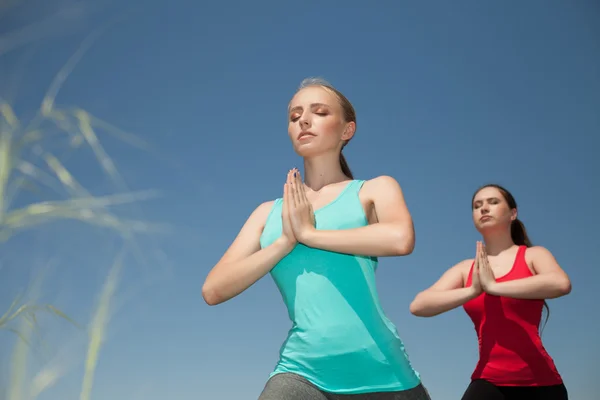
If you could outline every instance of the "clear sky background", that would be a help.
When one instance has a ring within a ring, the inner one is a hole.
[[[170,225],[169,234],[145,237],[138,242],[146,263],[127,257],[112,318],[96,374],[93,399],[161,400],[256,399],[272,370],[290,324],[279,294],[269,275],[235,299],[213,308],[203,303],[200,286],[252,210],[263,201],[280,197],[286,171],[301,164],[287,137],[286,107],[300,81],[307,76],[322,76],[346,94],[357,109],[358,131],[344,153],[357,179],[387,174],[400,181],[416,226],[416,250],[408,257],[380,259],[378,289],[386,314],[396,324],[415,368],[419,371],[434,400],[460,399],[477,361],[477,341],[472,324],[461,308],[429,320],[412,316],[407,308],[413,297],[455,263],[474,255],[477,237],[470,216],[470,196],[481,183],[498,182],[513,192],[533,243],[549,248],[572,279],[573,291],[568,297],[550,301],[551,315],[542,337],[574,400],[589,400],[600,390],[597,293],[600,271],[597,257],[600,189],[600,7],[597,1],[410,2],[404,1],[283,2],[279,1],[227,2],[173,1],[82,2],[29,0],[0,12],[0,92],[25,120],[32,115],[56,73],[90,32],[119,16],[97,39],[66,81],[56,101],[62,105],[80,107],[150,143],[151,150],[136,149],[104,133],[99,136],[132,190],[158,189],[162,197],[119,210],[121,215]],[[20,235],[1,245],[0,314],[42,266],[47,266],[41,298],[57,306],[81,323],[87,323],[108,267],[119,251],[119,242],[110,232],[76,223],[55,223]],[[55,319],[43,319],[50,355],[34,359],[33,369],[48,359],[66,367],[66,374],[40,400],[79,399],[85,334]],[[70,152],[62,141],[55,141],[56,153],[92,193],[101,195],[115,190],[97,167],[89,150]],[[6,376],[14,334],[0,331],[0,371]],[[36,29],[13,32],[37,20]],[[7,48],[7,32],[18,47]]]

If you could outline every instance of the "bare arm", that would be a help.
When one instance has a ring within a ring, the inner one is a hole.
[[[534,276],[520,279],[494,283],[487,292],[492,295],[524,299],[548,299],[557,298],[569,294],[571,290],[571,283],[568,276],[559,265],[552,253],[545,248],[540,246],[536,246],[528,249],[526,255],[531,257],[532,265],[536,274]]]
[[[202,287],[202,294],[206,304],[215,305],[224,302],[236,296],[248,288],[265,275],[284,257],[293,249],[293,245],[286,241],[283,236],[267,247],[261,250],[259,240],[268,215],[273,205],[273,201],[263,203],[254,210],[224,255],[209,273]]]
[[[476,297],[482,292],[478,285],[468,287],[464,287],[464,282],[473,260],[464,260],[446,271],[437,282],[427,289],[417,294],[410,306],[410,311],[413,315],[421,317],[430,317],[435,316],[461,306],[468,301]]]
[[[415,236],[413,222],[409,212],[400,186],[394,178],[387,176],[381,176],[365,183],[363,188],[373,202],[378,222],[364,227],[342,230],[318,230],[314,229],[308,230],[306,236],[298,239],[308,246],[325,250],[349,254],[357,254],[371,256],[398,256],[410,254],[414,250]]]

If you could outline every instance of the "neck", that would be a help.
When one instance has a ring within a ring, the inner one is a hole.
[[[499,232],[497,231],[495,232],[490,232],[483,235],[483,238],[485,243],[486,251],[488,255],[495,256],[504,251],[514,246],[515,244],[511,237],[510,232],[503,231]]]
[[[339,153],[330,154],[324,154],[309,158],[304,158],[304,181],[307,186],[316,192],[327,185],[348,180],[348,178],[342,171],[339,159]]]

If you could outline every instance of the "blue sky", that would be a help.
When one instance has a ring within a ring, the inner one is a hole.
[[[521,218],[535,243],[549,248],[572,279],[573,291],[568,297],[550,301],[551,315],[543,335],[545,346],[556,362],[573,399],[590,399],[600,388],[594,373],[599,369],[598,312],[594,295],[600,275],[596,260],[600,161],[595,158],[600,140],[600,7],[594,1],[461,2],[378,2],[376,7],[363,2],[191,2],[142,1],[89,3],[64,0],[55,5],[69,9],[43,28],[56,35],[32,42],[2,54],[0,90],[24,119],[35,110],[54,76],[90,31],[120,16],[96,41],[66,81],[56,102],[75,105],[149,142],[151,151],[136,149],[105,135],[100,137],[132,190],[158,189],[162,197],[122,209],[120,214],[170,225],[170,234],[140,238],[145,265],[129,257],[120,283],[115,312],[97,370],[93,399],[256,399],[273,367],[290,324],[279,294],[269,275],[235,299],[216,307],[205,306],[200,293],[202,282],[252,210],[263,201],[279,197],[287,170],[301,164],[287,137],[286,106],[302,78],[322,76],[347,95],[356,107],[359,129],[344,153],[355,175],[362,179],[388,174],[400,181],[416,226],[417,249],[409,257],[380,259],[378,288],[385,311],[398,328],[411,359],[435,399],[460,399],[477,359],[477,341],[472,324],[461,308],[432,319],[416,319],[407,309],[413,297],[455,263],[474,254],[477,235],[470,218],[470,197],[477,186],[491,181],[505,185],[516,196]],[[43,300],[54,303],[83,324],[87,322],[107,269],[120,247],[111,233],[73,223],[55,223],[21,235],[2,245],[0,303],[2,310],[42,264],[55,260],[43,283]],[[86,339],[81,333],[50,319],[44,320],[53,353],[70,360],[69,373],[40,399],[78,399],[84,353],[66,341]],[[102,194],[115,190],[94,164],[90,150],[69,154],[56,142],[58,153],[92,193]],[[30,0],[2,15],[2,34],[57,11],[39,0]],[[0,344],[8,350],[14,337],[3,331]],[[4,374],[10,353],[3,350],[0,357]]]

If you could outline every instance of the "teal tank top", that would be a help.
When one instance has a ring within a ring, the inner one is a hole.
[[[287,338],[281,347],[279,360],[271,375],[287,372],[302,376],[322,390],[340,394],[353,394],[373,392],[406,390],[416,387],[420,382],[420,375],[412,367],[396,328],[383,312],[376,289],[375,273],[378,262],[376,257],[357,256],[327,251],[297,244],[295,248],[274,267],[270,273],[280,292],[287,308],[292,325]],[[316,229],[337,230],[357,228],[368,224],[358,193],[363,184],[364,180],[352,180],[342,191],[335,200],[315,211]],[[282,235],[282,198],[277,198],[273,205],[260,238],[261,248],[268,246]]]

